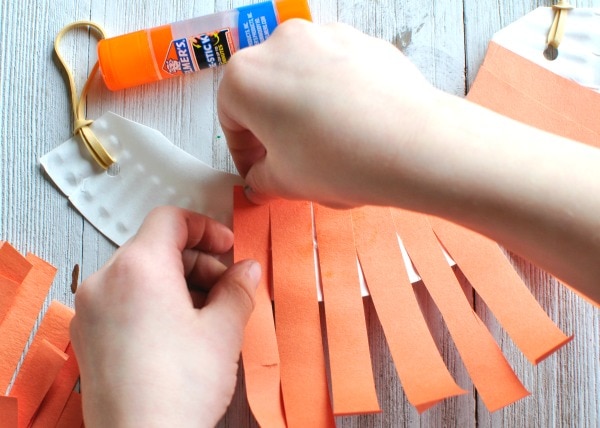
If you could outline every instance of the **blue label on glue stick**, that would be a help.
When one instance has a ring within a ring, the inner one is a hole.
[[[238,22],[239,40],[240,48],[256,45],[266,40],[270,35],[277,25],[277,20],[273,4],[271,1],[238,8],[239,13]]]

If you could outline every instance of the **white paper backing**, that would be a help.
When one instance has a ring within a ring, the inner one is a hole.
[[[70,139],[40,159],[41,165],[52,180],[86,218],[92,224],[115,244],[120,245],[136,233],[144,218],[153,208],[162,205],[174,205],[202,213],[231,227],[233,198],[231,189],[235,185],[243,185],[242,177],[214,169],[174,145],[158,131],[109,112],[94,121],[90,127],[107,150],[118,162],[106,172],[97,166],[81,142],[76,138]]]

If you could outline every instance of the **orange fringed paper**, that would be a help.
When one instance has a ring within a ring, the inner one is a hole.
[[[68,358],[61,370],[57,375],[52,385],[44,398],[32,423],[31,428],[43,428],[56,426],[66,405],[68,400],[76,385],[79,375],[79,370],[75,356],[71,346],[69,345],[66,351]]]
[[[397,231],[401,237],[408,253],[432,298],[442,315],[464,364],[472,380],[487,408],[491,411],[495,411],[530,394],[520,382],[489,331],[471,307],[462,289],[445,258],[426,217],[420,214],[401,210],[393,209],[392,214]]]
[[[260,206],[248,203],[241,188],[235,188],[234,193],[234,210],[233,223],[236,234],[234,245],[234,262],[246,259],[253,259],[259,262],[263,268],[261,280],[255,295],[255,306],[245,330],[245,336],[242,352],[245,382],[250,408],[261,426],[277,428],[286,426],[280,383],[280,365],[270,291],[270,271],[269,254],[270,242],[269,205]]]
[[[352,211],[353,228],[357,253],[373,304],[380,322],[401,382],[408,400],[420,413],[446,398],[467,392],[456,384],[449,372],[429,331],[424,317],[421,311],[405,268],[390,210],[373,207],[364,207]]]
[[[17,294],[18,288],[25,278],[33,266],[15,249],[9,244],[4,242],[0,242],[0,325],[1,325],[10,309]]]
[[[69,345],[69,325],[74,312],[59,302],[52,302],[47,310],[28,350],[11,388],[9,397],[0,395],[0,411],[2,427],[55,427],[66,410],[71,417],[64,419],[66,428],[78,428],[82,425],[81,418],[81,402],[76,400],[69,404],[71,409],[65,410],[78,378],[79,374],[75,357]],[[0,320],[0,378],[5,389],[12,378],[15,370],[53,280],[56,269],[44,261],[31,254],[24,257],[6,242],[0,244],[0,287],[10,287],[10,292],[0,289],[0,309],[4,315]]]
[[[498,245],[484,236],[474,233],[462,227],[438,218],[429,218],[436,236],[453,259],[460,267],[463,273],[512,339],[532,364],[537,364],[563,345],[572,340],[573,336],[568,337],[556,326],[543,310],[512,267],[505,262],[506,259]],[[489,274],[489,265],[495,266],[494,275]],[[523,314],[527,314],[527,322],[523,322]]]
[[[318,262],[323,294],[326,324],[333,407],[334,415],[342,415],[379,412],[380,408],[377,399],[372,370],[366,324],[360,286],[352,228],[352,220],[350,211],[341,211],[314,205],[315,228],[318,245]]]
[[[429,332],[406,273],[396,232],[402,237],[405,247],[440,311],[469,373],[484,402],[491,412],[528,395],[484,324],[475,313],[447,262],[427,216],[383,207],[365,207],[349,211],[338,211],[304,202],[279,201],[251,210],[241,201],[242,193],[237,189],[235,215],[239,229],[234,231],[237,241],[239,233],[246,249],[244,256],[260,259],[266,272],[272,266],[275,328],[281,369],[281,387],[287,426],[333,427],[332,405],[337,415],[377,410],[377,401],[373,391],[370,355],[365,354],[364,317],[357,287],[358,260],[409,401],[421,412],[446,398],[465,393],[452,379]],[[467,230],[455,231],[432,219],[438,233],[460,268],[464,265],[465,275],[489,304],[532,362],[538,362],[571,339],[563,334],[541,310],[505,257],[500,257],[484,238]],[[506,302],[493,292],[494,282],[489,280],[498,273],[505,281],[502,285],[503,294],[522,296],[519,314],[505,308]],[[324,323],[327,329],[328,361],[324,360],[317,295],[317,278],[319,270],[323,289]],[[271,250],[265,249],[265,223],[270,220]],[[474,245],[474,251],[456,250],[457,239]],[[250,243],[255,241],[266,254],[250,254]],[[256,329],[244,339],[260,343],[260,332]],[[530,315],[536,328],[535,337],[525,327]],[[248,390],[249,402],[256,402],[255,392]],[[260,425],[266,425],[264,416],[255,414]],[[328,396],[328,380],[333,397]],[[246,215],[247,219],[240,223],[239,217]]]
[[[23,280],[8,312],[0,327],[0,392],[6,391],[17,366],[34,325],[53,280],[56,271],[54,267],[32,254],[28,254],[26,260],[33,266]],[[6,276],[12,272],[9,264],[5,270],[1,271],[0,275]],[[5,272],[10,272],[6,275]]]
[[[20,369],[12,389],[10,395],[18,399],[19,415],[19,427],[27,428],[33,416],[42,402],[44,397],[50,388],[56,376],[63,366],[67,359],[67,355],[47,340],[42,339],[33,343],[27,354],[23,365]]]
[[[288,427],[334,427],[335,425],[330,403],[326,373],[326,365],[322,341],[319,308],[317,299],[311,204],[303,202],[276,201],[270,207],[273,282],[276,330],[281,362],[281,385]]]

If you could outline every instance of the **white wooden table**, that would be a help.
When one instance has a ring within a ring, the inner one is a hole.
[[[73,297],[69,288],[73,265],[80,263],[84,279],[106,262],[115,247],[68,205],[64,196],[43,177],[38,164],[39,157],[70,137],[72,121],[65,83],[51,52],[54,36],[63,26],[75,20],[90,19],[103,25],[110,36],[240,6],[250,1],[142,0],[2,0],[0,15],[0,150],[0,239],[9,241],[22,252],[32,251],[60,269],[49,297],[72,305]],[[475,298],[474,307],[490,328],[516,372],[533,395],[491,415],[478,398],[436,309],[417,285],[439,348],[457,381],[469,394],[448,400],[419,416],[405,399],[370,301],[366,301],[376,381],[383,414],[338,419],[340,427],[367,426],[461,426],[596,427],[600,425],[600,312],[571,293],[547,275],[516,256],[511,259],[541,305],[567,334],[575,334],[575,340],[538,366],[533,368],[509,340],[480,300]],[[341,21],[389,41],[405,52],[437,87],[463,97],[475,77],[491,34],[539,6],[549,6],[551,1],[509,0],[501,2],[489,0],[438,1],[430,0],[310,0],[315,22]],[[216,168],[235,171],[215,117],[215,93],[222,71],[215,71],[111,94],[97,81],[88,100],[88,117],[94,118],[109,110],[157,129],[177,145]],[[82,30],[66,38],[62,50],[69,59],[81,85],[95,59],[95,40]],[[230,427],[255,426],[240,384],[231,406],[221,424]],[[599,6],[598,2],[590,0],[576,2],[579,7]]]

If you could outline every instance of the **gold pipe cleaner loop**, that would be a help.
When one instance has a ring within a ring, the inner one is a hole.
[[[89,21],[77,21],[66,26],[57,34],[54,44],[54,49],[55,53],[66,73],[68,80],[74,119],[74,127],[73,134],[79,136],[94,159],[104,170],[110,167],[116,160],[109,154],[89,127],[93,121],[85,118],[85,99],[93,79],[99,68],[98,63],[95,64],[84,86],[79,98],[77,98],[77,91],[72,73],[59,51],[59,45],[64,35],[73,29],[78,28],[90,28],[96,31],[99,36],[99,40],[106,38],[104,30],[96,23]]]
[[[574,7],[564,0],[560,0],[557,4],[553,5],[552,7],[555,12],[554,19],[547,38],[547,45],[556,48],[560,45],[563,37],[566,25],[566,20],[568,11],[574,8]]]

